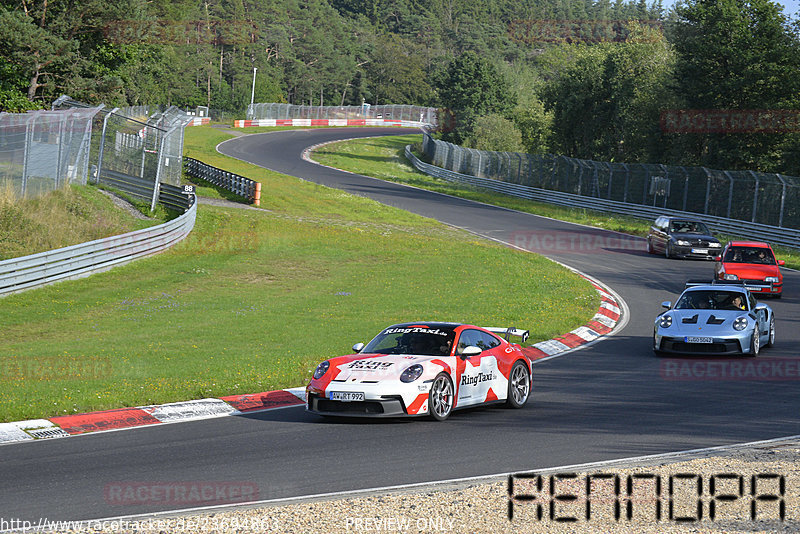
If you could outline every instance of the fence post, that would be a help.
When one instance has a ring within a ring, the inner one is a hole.
[[[630,171],[627,165],[628,164],[622,163],[623,167],[625,170],[625,181],[623,198],[623,202],[627,203],[627,199],[629,188]]]
[[[755,178],[754,194],[753,203],[751,222],[755,222],[757,213],[757,208],[758,196],[760,181],[759,177],[755,173],[754,171],[749,171],[751,175]]]
[[[710,172],[706,167],[702,167],[707,176],[707,183],[705,201],[704,210],[704,214],[708,214],[708,210],[710,198],[710,184],[711,176]]]
[[[103,120],[103,124],[98,159],[98,169],[96,178],[95,183],[99,183],[102,170],[105,140],[107,129],[107,123],[110,116],[120,109],[118,108],[113,108],[110,112],[106,113],[106,114]]]
[[[783,226],[783,219],[785,202],[786,192],[786,183],[781,174],[775,174],[782,183],[782,190],[780,207],[779,220],[778,226],[781,227]]]
[[[732,202],[733,189],[734,181],[728,170],[723,173],[728,177],[730,181],[729,190],[729,194],[727,210],[727,218],[730,219],[731,212]]]
[[[685,212],[687,208],[688,194],[688,190],[689,176],[688,172],[685,167],[680,167],[683,171],[685,175],[684,192],[683,197],[683,201],[682,208]]]

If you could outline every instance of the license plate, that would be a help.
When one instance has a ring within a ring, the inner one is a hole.
[[[330,400],[342,401],[346,402],[359,401],[365,401],[365,394],[362,392],[330,392]]]
[[[693,248],[691,251],[696,254],[708,254],[708,249],[697,248]]]
[[[711,337],[685,337],[685,342],[690,343],[713,343],[713,338]]]
[[[766,288],[761,287],[751,286],[745,286],[747,290],[752,291],[761,291],[765,289]]]

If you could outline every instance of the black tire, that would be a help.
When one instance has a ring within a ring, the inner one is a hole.
[[[431,386],[428,398],[428,411],[431,417],[437,421],[445,421],[452,411],[454,402],[454,390],[452,382],[449,376],[445,373],[441,372],[435,378]]]
[[[775,324],[774,315],[770,316],[769,331],[769,335],[768,340],[765,345],[765,347],[773,347],[775,340]]]
[[[759,354],[760,350],[760,333],[757,327],[752,334],[750,345],[750,353],[746,355],[750,357],[755,357]]]
[[[531,379],[529,371],[526,365],[522,361],[517,361],[513,365],[509,374],[508,387],[506,406],[513,408],[522,408],[526,403],[530,397],[531,385]]]
[[[672,249],[671,242],[667,241],[665,245],[664,253],[666,258],[669,259],[673,258],[672,253]]]

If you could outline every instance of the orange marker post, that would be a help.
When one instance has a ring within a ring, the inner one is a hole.
[[[255,190],[254,201],[255,206],[260,206],[261,189],[261,185],[263,185],[259,182],[256,182]]]

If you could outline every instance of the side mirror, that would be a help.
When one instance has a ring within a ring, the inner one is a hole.
[[[352,348],[355,353],[360,353],[363,349],[365,345],[364,344],[364,343],[359,342],[359,343],[354,344]]]
[[[479,347],[475,346],[467,346],[463,351],[460,356],[462,356],[462,358],[467,358],[469,357],[478,355],[482,353],[482,351]]]
[[[779,266],[783,266],[785,265],[785,261],[783,260],[778,260],[777,262]]]
[[[757,303],[755,307],[754,306],[754,311],[763,311],[767,310],[767,305],[763,303]]]
[[[661,303],[662,308],[669,309],[671,308],[671,302],[669,301],[665,301]]]

